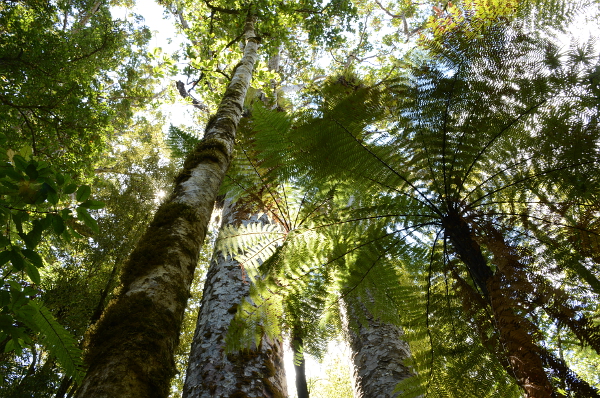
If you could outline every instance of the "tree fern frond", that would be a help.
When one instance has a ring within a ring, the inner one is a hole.
[[[200,141],[201,137],[197,133],[185,131],[171,124],[169,127],[166,142],[174,158],[184,159],[190,151],[191,152]]]
[[[221,228],[216,243],[217,250],[221,250],[227,255],[235,257],[249,250],[254,246],[265,243],[276,242],[282,239],[285,235],[278,225],[255,222],[250,222],[236,227],[232,225],[226,225]],[[264,261],[266,257],[258,260]]]
[[[46,307],[41,303],[32,299],[27,305],[32,310],[27,312],[29,316],[22,319],[31,329],[39,331],[42,338],[41,342],[48,350],[51,355],[55,356],[58,362],[64,370],[67,376],[73,377],[76,382],[80,382],[85,374],[85,370],[82,358],[82,352],[76,339],[62,326],[58,322]]]

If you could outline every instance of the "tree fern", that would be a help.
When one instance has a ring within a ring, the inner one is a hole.
[[[85,373],[82,358],[82,352],[76,339],[62,326],[58,322],[45,306],[37,301],[31,299],[21,311],[22,313],[19,319],[32,329],[40,333],[42,343],[51,355],[55,356],[58,362],[64,370],[67,376],[73,377],[76,382],[80,382]]]
[[[187,154],[193,150],[200,141],[201,137],[194,133],[183,130],[173,125],[170,125],[168,131],[166,142],[174,158],[183,159],[187,156]]]
[[[311,107],[292,117],[258,107],[252,122],[257,131],[250,148],[254,161],[246,164],[260,176],[258,182],[280,210],[286,206],[272,185],[278,174],[316,196],[305,202],[316,218],[288,230],[282,246],[260,268],[263,279],[256,286],[256,301],[246,311],[267,317],[269,301],[283,315],[284,301],[302,292],[324,299],[325,304],[312,308],[322,315],[335,306],[337,295],[374,295],[370,309],[384,318],[390,307],[401,308],[401,319],[391,314],[387,320],[404,326],[414,354],[413,366],[418,376],[399,387],[407,394],[450,396],[472,390],[478,396],[519,396],[518,383],[532,396],[550,396],[568,384],[569,393],[597,397],[597,391],[570,369],[543,337],[548,323],[564,326],[575,343],[595,345],[599,334],[591,319],[596,316],[598,276],[595,214],[598,210],[595,188],[597,179],[598,107],[593,80],[598,67],[591,47],[585,45],[562,55],[551,39],[526,29],[532,12],[545,12],[531,5],[512,23],[486,25],[479,36],[459,30],[412,54],[405,70],[383,90],[347,76],[332,79],[312,97]],[[334,194],[320,207],[314,198],[333,187]],[[572,145],[573,139],[589,145]]]
[[[342,80],[335,81],[316,98],[319,105],[297,117],[287,130],[286,139],[272,138],[270,150],[294,151],[296,172],[309,172],[314,186],[352,181],[357,207],[335,214],[365,230],[348,232],[354,249],[341,250],[341,256],[351,256],[344,272],[337,271],[351,288],[363,286],[369,273],[394,256],[405,264],[413,250],[397,250],[409,243],[427,246],[432,254],[443,245],[443,253],[419,264],[426,271],[426,313],[438,318],[451,290],[468,310],[439,318],[440,323],[449,322],[457,329],[474,328],[469,341],[481,340],[481,350],[487,350],[487,367],[499,369],[489,387],[500,382],[507,390],[516,391],[506,375],[512,375],[525,387],[527,377],[538,377],[540,389],[555,389],[546,372],[550,368],[563,378],[572,378],[571,388],[582,394],[597,394],[542,347],[535,311],[543,310],[557,322],[570,318],[582,319],[584,323],[568,327],[581,342],[594,341],[598,333],[588,321],[594,314],[589,305],[576,305],[578,300],[591,304],[597,297],[589,293],[597,284],[597,267],[588,265],[589,258],[567,257],[567,251],[578,251],[573,245],[573,232],[584,230],[585,236],[595,236],[596,232],[578,221],[585,206],[595,209],[589,192],[584,192],[573,180],[594,181],[598,176],[595,145],[578,149],[554,139],[559,133],[583,137],[591,143],[598,142],[596,114],[585,71],[593,67],[581,58],[554,57],[555,44],[526,33],[519,27],[489,27],[483,37],[446,36],[445,41],[420,60],[386,93]],[[557,262],[568,265],[571,273],[588,281],[587,293],[566,288],[551,288],[563,279]],[[450,337],[435,336],[427,314],[422,328],[429,341],[428,352],[440,352],[433,341]],[[435,281],[441,278],[446,286],[446,300],[432,301]],[[451,376],[468,375],[458,355]],[[434,364],[417,355],[416,366],[431,370]],[[382,221],[381,225],[370,223],[372,231],[360,224],[366,219]],[[268,162],[274,167],[285,160],[273,154]],[[525,366],[506,360],[519,354]],[[472,356],[464,362],[478,367]],[[307,267],[290,261],[288,267]],[[518,350],[528,346],[528,357]],[[396,286],[382,291],[401,292]],[[439,386],[440,380],[424,379]],[[289,284],[302,283],[288,278]],[[536,386],[527,393],[535,394]]]

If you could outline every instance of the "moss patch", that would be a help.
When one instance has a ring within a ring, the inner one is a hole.
[[[148,397],[155,397],[167,396],[171,378],[175,375],[176,369],[173,359],[173,343],[177,341],[179,332],[175,316],[164,308],[158,307],[152,300],[142,293],[128,295],[126,300],[113,300],[98,323],[90,330],[91,334],[86,349],[85,361],[90,365],[90,372],[93,372],[96,364],[105,362],[104,358],[119,357],[118,368],[111,369],[111,372],[125,376],[140,386],[146,386],[149,392]]]
[[[147,275],[156,268],[164,264],[164,259],[169,255],[168,251],[178,240],[173,236],[172,227],[175,221],[181,218],[187,219],[191,221],[195,221],[195,214],[189,206],[179,203],[165,202],[158,210],[152,222],[134,250],[124,268],[121,276],[122,290],[127,292],[132,282]],[[182,299],[187,300],[187,295],[184,297],[178,297],[178,301]]]
[[[185,161],[182,172],[175,178],[175,186],[177,187],[182,183],[186,181],[190,178],[192,170],[201,163],[205,161],[217,163],[228,161],[228,150],[222,140],[212,138],[208,138],[201,141],[196,147],[188,156]]]
[[[263,378],[262,381],[264,385],[267,392],[268,393],[269,393],[271,398],[285,398],[286,395],[280,390],[274,386],[272,382],[267,378]]]
[[[269,359],[268,358],[265,362],[265,370],[266,368],[265,375],[267,377],[273,377],[276,373],[276,371],[274,363]]]

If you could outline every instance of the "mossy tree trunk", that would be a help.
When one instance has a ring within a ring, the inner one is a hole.
[[[231,321],[236,313],[239,304],[249,295],[249,280],[243,276],[243,270],[239,263],[216,248],[207,275],[195,333],[191,349],[182,398],[243,397],[251,398],[255,397],[278,398],[288,396],[283,361],[283,351],[282,342],[263,337],[259,346],[253,349],[235,353],[225,354],[225,340]],[[259,220],[243,201],[232,204],[226,203],[223,213],[222,225],[232,225],[236,227],[245,222],[269,222],[265,214]]]
[[[254,20],[250,15],[245,26],[246,45],[243,56],[225,93],[216,115],[207,127],[204,138],[186,160],[183,170],[176,180],[173,193],[160,207],[148,229],[129,259],[123,271],[120,291],[104,312],[98,323],[90,329],[86,353],[88,372],[77,394],[79,398],[116,397],[168,397],[170,381],[175,371],[173,355],[178,342],[180,329],[192,279],[219,187],[231,160],[237,126],[240,119],[244,100],[257,56],[258,41],[254,32]]]
[[[394,389],[400,381],[413,375],[410,369],[403,363],[410,355],[409,344],[402,340],[403,331],[400,327],[382,321],[373,316],[356,297],[346,298],[342,311],[346,316],[347,333],[350,346],[353,365],[352,379],[354,392],[354,396],[366,398],[374,397],[383,398],[391,398],[400,397],[402,393],[394,393]]]

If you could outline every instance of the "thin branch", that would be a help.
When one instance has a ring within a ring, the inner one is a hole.
[[[211,5],[209,1],[210,0],[204,0],[204,2],[207,6],[213,12],[219,12],[232,15],[239,15],[241,12],[241,10],[233,9],[229,9]]]
[[[183,98],[187,98],[188,97],[192,99],[192,102],[193,106],[203,111],[208,109],[208,106],[202,103],[196,99],[192,96],[191,95],[188,90],[185,89],[185,84],[181,81],[176,81],[176,86],[180,94]]]
[[[97,0],[86,14],[84,14],[83,18],[79,21],[75,23],[75,26],[77,26],[73,31],[74,35],[75,34],[82,30],[89,21],[91,19],[92,15],[96,13],[98,10],[103,0]]]

